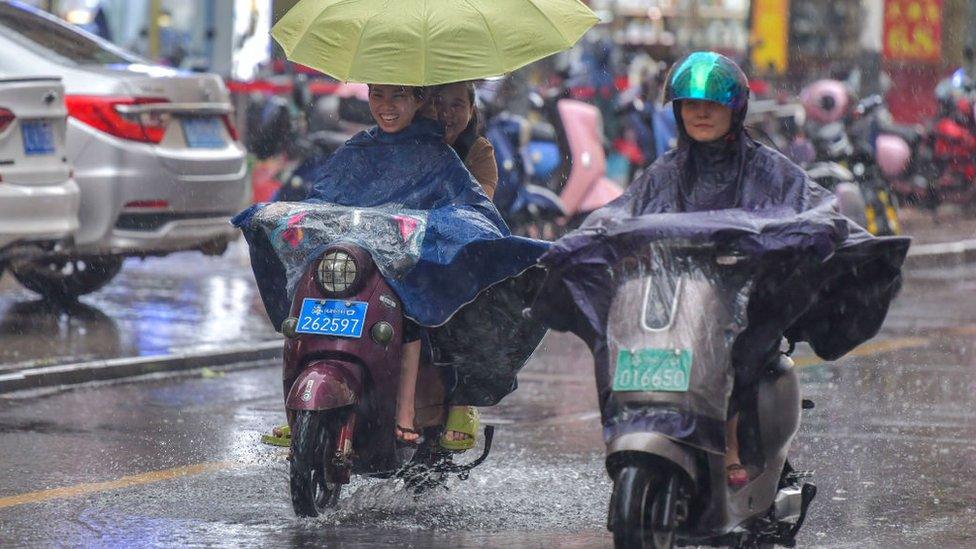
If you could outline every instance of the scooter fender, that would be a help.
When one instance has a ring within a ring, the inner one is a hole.
[[[699,470],[694,457],[695,450],[680,444],[661,434],[653,432],[634,432],[621,435],[610,440],[607,444],[607,452],[606,465],[609,473],[612,478],[621,465],[630,459],[639,458],[638,454],[646,454],[662,458],[674,464],[687,474],[693,485],[697,485],[699,474]]]
[[[286,400],[286,408],[290,410],[302,410],[315,411],[339,408],[357,403],[362,392],[362,370],[360,366],[347,362],[329,360],[312,362],[302,371],[293,383]]]

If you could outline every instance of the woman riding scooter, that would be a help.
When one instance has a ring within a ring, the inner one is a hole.
[[[779,153],[753,140],[746,132],[743,125],[748,106],[749,91],[747,77],[733,61],[721,55],[709,52],[697,52],[676,63],[667,78],[665,100],[672,103],[679,130],[678,146],[655,162],[621,197],[596,216],[612,215],[627,206],[629,215],[671,212],[692,212],[738,208],[751,211],[784,207],[798,213],[814,207],[828,198],[830,193],[810,180],[801,168]],[[743,381],[749,378],[749,365],[735,364],[737,382],[726,427],[727,444],[726,463],[729,486],[741,487],[750,480],[740,460],[737,432],[737,411],[743,394]],[[610,392],[608,383],[599,386],[601,402],[605,402]],[[767,354],[774,353],[779,349],[770,349]]]
[[[493,199],[498,180],[498,173],[494,150],[491,144],[482,134],[480,114],[475,103],[476,97],[474,83],[469,81],[448,84],[438,87],[434,94],[434,103],[438,119],[444,127],[445,140],[457,153],[465,165],[482,187],[489,199]]]
[[[335,204],[341,206],[425,210],[432,212],[424,241],[425,252],[419,265],[399,279],[389,281],[403,301],[406,315],[414,323],[405,332],[395,435],[404,444],[418,444],[421,434],[414,424],[414,402],[423,328],[440,326],[488,287],[517,275],[531,267],[547,246],[543,243],[510,236],[509,229],[444,138],[440,124],[419,114],[425,99],[425,88],[388,85],[370,85],[369,104],[378,126],[356,135],[328,161],[306,202]],[[266,250],[256,250],[252,241],[255,274],[273,322],[279,325],[289,302],[281,286],[282,268]],[[441,445],[450,450],[463,450],[473,446],[478,419],[469,406],[454,406],[449,413]],[[234,219],[247,233],[253,208]]]
[[[588,217],[580,228],[560,238],[539,261],[549,271],[529,314],[552,329],[576,333],[593,351],[608,472],[614,483],[607,521],[617,547],[730,546],[738,548],[793,545],[817,488],[789,463],[790,447],[800,425],[801,411],[814,406],[802,400],[796,368],[780,345],[804,342],[823,360],[836,360],[877,333],[901,281],[900,268],[908,249],[908,238],[875,238],[837,212],[835,198],[785,157],[754,142],[742,129],[748,94],[746,78],[733,62],[712,52],[698,52],[678,62],[667,79],[667,99],[672,101],[681,136],[678,147],[662,156],[615,201]]]

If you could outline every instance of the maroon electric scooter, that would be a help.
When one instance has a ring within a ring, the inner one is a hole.
[[[295,514],[312,517],[337,504],[342,485],[349,483],[352,473],[384,478],[398,476],[417,493],[443,483],[452,474],[464,479],[470,470],[484,462],[490,451],[494,427],[484,427],[484,452],[470,464],[454,464],[450,453],[438,447],[449,398],[436,368],[422,362],[417,387],[415,425],[424,432],[424,442],[416,447],[398,444],[394,433],[404,322],[402,303],[381,275],[369,252],[355,245],[339,242],[326,248],[307,268],[296,287],[289,316],[280,327],[285,337],[283,383],[288,420],[291,430],[290,487]]]

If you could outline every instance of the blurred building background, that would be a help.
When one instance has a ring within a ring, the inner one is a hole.
[[[247,80],[256,76],[259,66],[269,59],[271,42],[268,34],[271,24],[272,2],[268,0],[26,0],[27,3],[46,10],[118,45],[156,61],[186,70],[215,72],[234,80]]]
[[[887,92],[892,111],[899,119],[913,121],[931,115],[935,108],[931,91],[938,80],[961,65],[972,71],[964,52],[976,46],[976,0],[587,0],[603,21],[582,43],[580,48],[545,65],[555,71],[574,64],[605,70],[612,82],[631,75],[634,61],[669,62],[691,49],[712,49],[730,55],[748,67],[750,75],[778,83],[783,89],[796,90],[814,78],[837,77],[853,83],[861,94]],[[214,71],[236,81],[247,81],[273,70],[275,53],[267,32],[274,21],[298,0],[28,0],[33,4],[146,57],[183,69]]]

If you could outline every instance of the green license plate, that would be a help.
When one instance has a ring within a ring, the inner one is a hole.
[[[685,392],[689,389],[692,354],[690,350],[663,349],[641,349],[635,351],[621,350],[618,355],[612,390],[617,391],[650,391]]]

